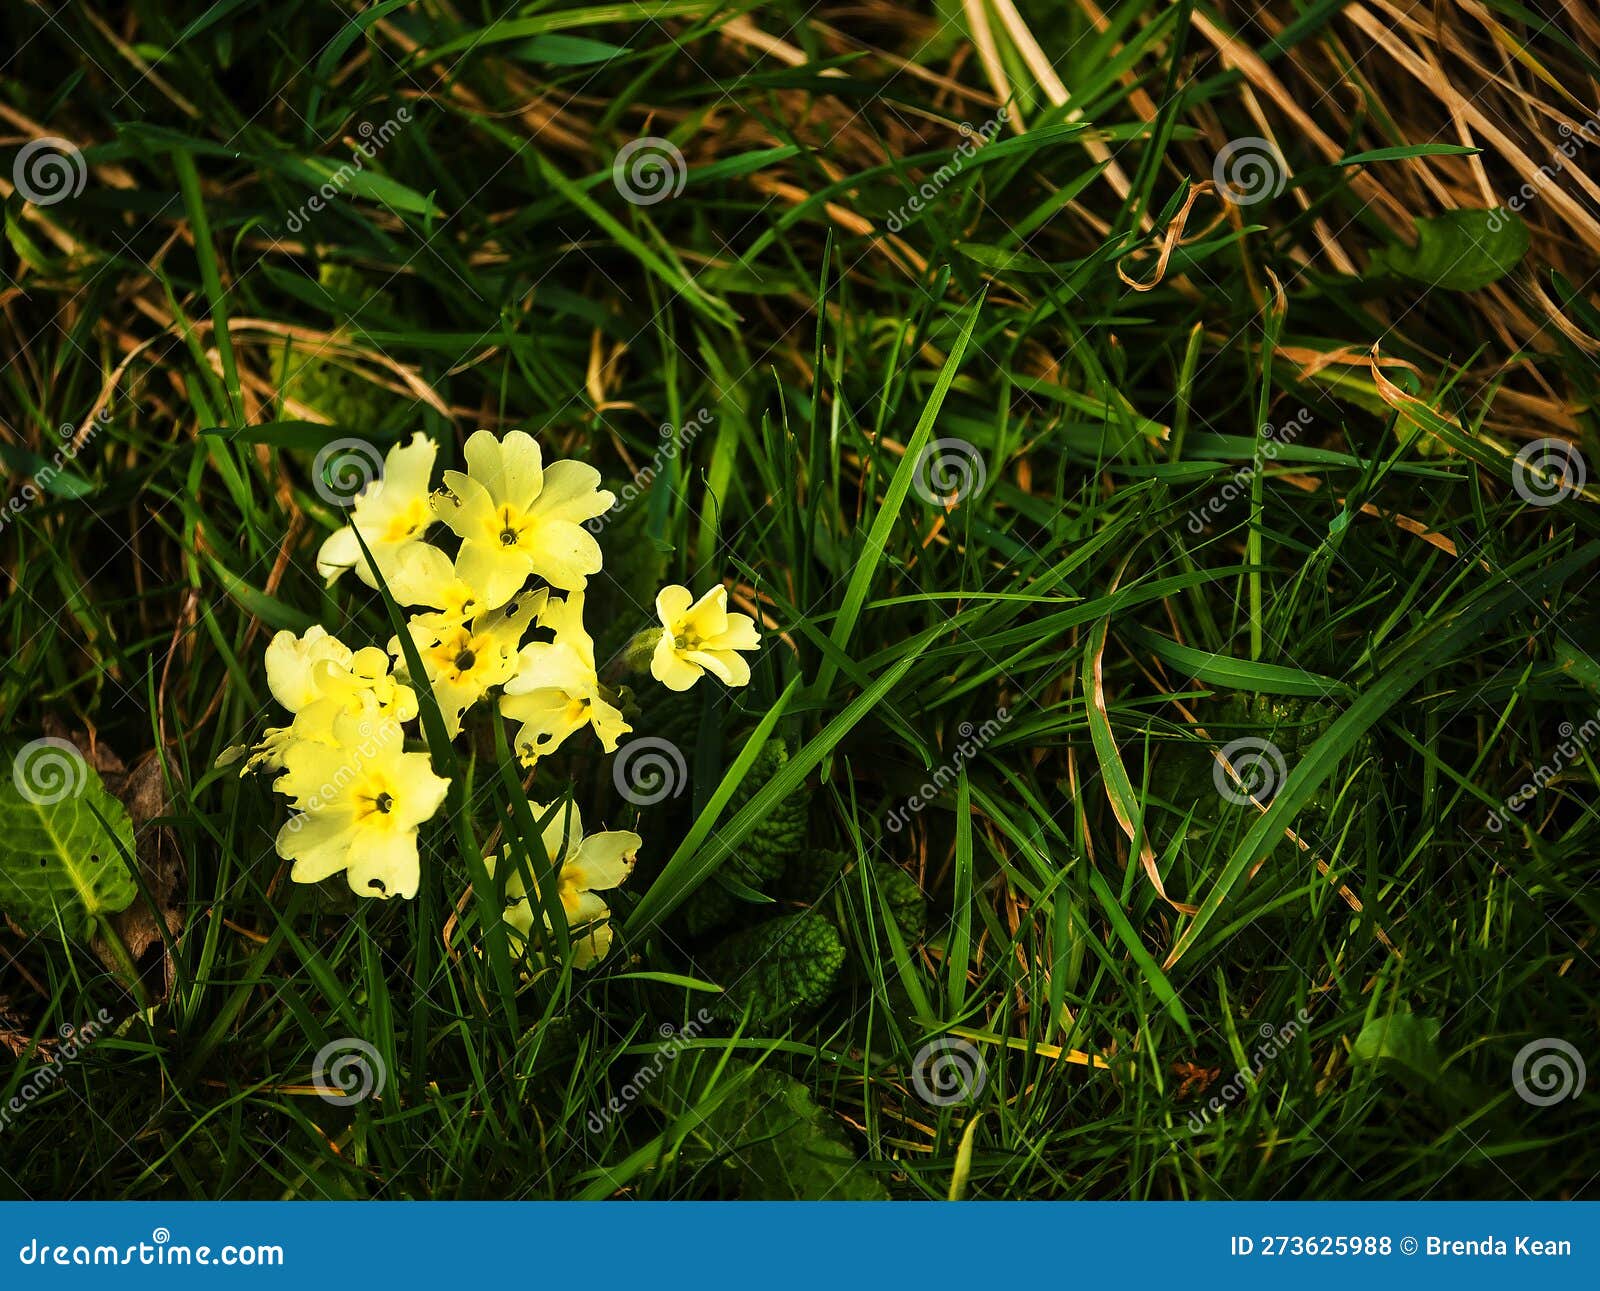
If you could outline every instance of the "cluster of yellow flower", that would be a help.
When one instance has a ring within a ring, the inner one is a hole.
[[[600,680],[593,640],[583,624],[585,583],[603,567],[600,546],[585,526],[615,502],[592,467],[568,459],[544,465],[537,441],[519,430],[499,438],[480,430],[465,442],[466,472],[446,471],[437,491],[430,483],[438,445],[421,435],[387,453],[383,474],[356,498],[348,524],[329,537],[318,553],[317,568],[330,584],[349,571],[374,588],[380,577],[396,603],[414,610],[406,626],[451,739],[460,732],[466,712],[499,688],[499,711],[520,725],[514,741],[519,760],[529,768],[587,725],[608,753],[629,729],[616,692]],[[273,786],[295,809],[275,841],[296,882],[317,882],[341,871],[359,895],[412,898],[419,884],[418,828],[439,810],[449,788],[424,751],[406,751],[403,724],[418,717],[419,706],[400,641],[353,650],[315,625],[300,636],[280,631],[265,651],[269,688],[293,721],[267,732],[246,765],[282,771]],[[639,635],[629,653],[649,656],[652,675],[672,690],[686,690],[707,672],[730,686],[747,684],[751,670],[739,652],[758,648],[756,626],[748,615],[728,612],[726,589],[718,584],[696,602],[687,588],[668,585],[656,598],[661,627]],[[584,836],[576,806],[531,805],[535,820],[547,820],[541,843],[558,873],[559,898],[574,933],[574,963],[583,967],[603,957],[610,943],[609,909],[599,894],[623,883],[643,841],[630,830]],[[525,944],[538,898],[515,872],[506,878],[506,919]],[[424,538],[436,520],[461,539],[454,559]],[[524,643],[530,628],[549,635]]]

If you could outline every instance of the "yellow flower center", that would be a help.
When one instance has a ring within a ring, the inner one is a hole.
[[[509,505],[501,505],[491,524],[490,536],[504,548],[513,548],[525,545],[529,538],[530,525],[526,514],[520,510]]]
[[[439,676],[452,675],[456,681],[475,670],[484,660],[486,641],[473,635],[463,627],[441,637],[429,650],[434,674]]]
[[[430,513],[425,498],[413,498],[391,516],[380,536],[380,541],[393,544],[407,541],[425,529],[430,518]]]
[[[381,777],[369,777],[367,781],[354,795],[356,823],[368,827],[390,825],[396,802],[395,796]]]

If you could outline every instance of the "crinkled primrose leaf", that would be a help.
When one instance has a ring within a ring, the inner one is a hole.
[[[766,1067],[750,1071],[745,1085],[731,1097],[717,1104],[706,1118],[704,1141],[728,1149],[719,1164],[730,1186],[745,1200],[829,1199],[847,1201],[884,1200],[889,1196],[881,1180],[859,1162],[835,1118],[819,1105],[805,1085],[786,1074]],[[722,1075],[724,1081],[736,1079],[748,1066],[735,1060]],[[685,1081],[685,1101],[698,1101],[699,1089]]]
[[[845,962],[846,948],[832,922],[817,913],[807,912],[774,919],[725,938],[703,961],[707,977],[725,986],[712,1009],[721,1016],[735,1021],[748,1010],[752,1026],[766,1026],[821,1004],[832,993]]]
[[[124,857],[134,854],[133,830],[124,806],[107,791],[99,775],[68,741],[50,738],[28,743],[11,760],[12,774],[0,781],[0,911],[28,932],[83,937],[96,919],[127,909],[138,892]]]

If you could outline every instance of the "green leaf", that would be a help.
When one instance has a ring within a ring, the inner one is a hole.
[[[1090,868],[1087,872],[1090,884],[1116,935],[1131,955],[1168,1013],[1186,1035],[1193,1039],[1194,1033],[1180,996],[1147,949],[1125,914],[1121,903],[1098,872]]]
[[[106,790],[98,774],[69,741],[49,737],[26,744],[10,760],[11,773],[0,780],[0,910],[28,932],[85,937],[95,919],[127,909],[136,895],[136,885],[124,858],[134,854],[133,830],[124,806]]]
[[[1346,167],[1383,161],[1408,159],[1431,156],[1478,155],[1482,150],[1478,148],[1464,145],[1440,144],[1409,144],[1376,149],[1346,156],[1332,164],[1337,167]]]
[[[77,500],[94,493],[94,486],[78,474],[63,469],[32,452],[14,445],[0,444],[0,463],[17,475],[30,479],[37,488],[50,495],[69,500]]]
[[[792,1021],[796,1016],[823,1003],[833,990],[846,959],[846,949],[832,923],[812,911],[773,919],[729,936],[704,958],[704,975],[723,986],[725,993],[710,1005],[712,1013],[734,1022],[748,1011],[751,1025],[759,1029]]]
[[[1059,275],[1059,271],[1050,263],[1021,251],[1007,250],[997,246],[970,241],[957,243],[954,249],[980,267],[995,273],[1011,272],[1020,273],[1046,273]]]
[[[317,621],[314,617],[283,602],[236,575],[213,556],[206,552],[207,564],[223,587],[241,607],[274,630],[289,629],[298,633],[303,632]]]
[[[495,43],[516,40],[570,27],[589,28],[607,23],[636,22],[658,23],[669,18],[706,16],[719,7],[711,0],[634,0],[629,3],[600,4],[521,18],[502,18],[446,43],[416,54],[417,62],[434,60],[462,51],[473,51]]]
[[[887,1199],[888,1193],[876,1175],[859,1163],[835,1118],[817,1104],[811,1090],[784,1072],[730,1062],[724,1084],[749,1071],[733,1095],[718,1102],[704,1113],[702,1139],[718,1151],[720,1168],[730,1188],[743,1200],[815,1200],[866,1201]],[[687,1082],[679,1096],[690,1105],[709,1105],[706,1080],[697,1087]]]
[[[377,172],[356,169],[354,161],[309,157],[296,162],[286,163],[285,169],[289,174],[301,173],[309,177],[314,186],[332,185],[336,195],[370,200],[399,211],[422,216],[438,216],[443,214],[427,195]]]
[[[1443,1070],[1437,1044],[1442,1025],[1438,1019],[1409,1013],[1397,1013],[1368,1021],[1353,1044],[1352,1056],[1358,1063],[1383,1064],[1409,1083],[1434,1084]]]
[[[1320,699],[1334,696],[1347,697],[1351,688],[1339,680],[1292,666],[1251,661],[1184,645],[1131,624],[1126,630],[1131,637],[1164,661],[1172,664],[1204,683],[1252,693],[1310,697]]]
[[[200,433],[237,443],[262,444],[279,448],[314,452],[337,439],[348,436],[351,432],[334,425],[294,420],[285,420],[238,427],[206,427]],[[394,435],[364,431],[362,438],[384,443],[393,439]]]
[[[1529,248],[1529,230],[1517,214],[1505,209],[1471,209],[1451,211],[1439,216],[1414,220],[1419,240],[1414,247],[1389,247],[1374,256],[1374,266],[1429,285],[1460,291],[1476,290],[1504,278],[1523,258]]]
[[[513,56],[522,60],[552,66],[578,66],[608,61],[627,52],[623,47],[582,37],[551,33],[534,37],[517,46],[512,52]]]

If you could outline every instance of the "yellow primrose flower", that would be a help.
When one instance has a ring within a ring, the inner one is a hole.
[[[409,545],[396,559],[392,571],[386,571],[389,590],[398,604],[406,606],[426,605],[437,611],[436,620],[460,623],[502,606],[521,589],[526,577],[502,564],[487,570],[488,582],[469,582],[458,558],[454,563],[445,552],[425,542],[417,542]]]
[[[434,518],[429,503],[432,471],[438,444],[418,433],[409,444],[393,446],[386,456],[382,475],[364,489],[353,505],[349,523],[328,537],[316,557],[318,571],[330,585],[352,567],[369,587],[378,585],[356,539],[357,529],[387,581],[392,564],[412,544],[419,541]]]
[[[519,586],[532,573],[563,590],[581,590],[602,564],[599,545],[583,523],[608,511],[615,501],[613,493],[599,489],[600,475],[592,466],[564,459],[543,467],[539,445],[526,432],[512,431],[501,440],[481,429],[467,439],[464,449],[468,472],[445,471],[444,487],[432,497],[433,511],[464,541],[456,567],[470,585],[487,586],[514,576]]]
[[[361,716],[370,708],[401,723],[416,717],[418,710],[415,692],[390,673],[388,656],[375,646],[352,651],[318,624],[312,626],[300,638],[287,630],[278,632],[265,650],[269,690],[294,719],[289,727],[269,728],[244,768],[245,773],[259,766],[281,767],[285,751],[294,740],[309,740],[333,744],[333,724],[340,715]]]
[[[292,631],[282,630],[275,634],[264,653],[269,689],[280,705],[293,715],[322,696],[313,670],[320,663],[326,661],[348,665],[353,655],[352,651],[320,625],[312,625],[298,638]]]
[[[574,590],[564,600],[550,599],[539,618],[540,626],[554,631],[554,641],[529,643],[521,649],[515,675],[506,683],[499,710],[509,719],[523,723],[515,739],[518,758],[531,767],[539,757],[555,751],[575,730],[591,724],[607,753],[615,750],[619,737],[632,729],[601,686],[597,673],[593,642],[582,624],[584,594]]]
[[[707,671],[729,686],[743,686],[750,681],[750,667],[737,651],[757,650],[760,641],[752,617],[727,611],[727,588],[718,584],[695,602],[687,588],[673,584],[660,590],[656,599],[657,612],[663,627],[651,660],[651,670],[656,679],[673,691],[686,691]]]
[[[364,717],[342,714],[333,723],[334,744],[298,739],[283,752],[284,770],[273,787],[290,798],[296,813],[280,830],[275,841],[278,855],[294,862],[290,875],[295,882],[315,883],[343,870],[357,895],[386,898],[414,896],[420,879],[416,829],[438,811],[450,783],[433,773],[427,753],[404,751],[404,734],[398,721],[371,708]]]
[[[599,893],[619,887],[631,873],[643,839],[632,831],[608,831],[584,837],[579,812],[575,804],[558,806],[553,819],[545,826],[541,840],[551,864],[558,866],[557,891],[571,934],[574,967],[587,969],[606,955],[613,940],[609,908]],[[525,946],[531,937],[537,894],[530,900],[524,876],[508,852],[486,860],[492,875],[498,863],[513,867],[507,876],[504,921],[518,933],[519,944]],[[535,820],[543,819],[551,807],[530,803]],[[550,929],[547,915],[543,926]]]
[[[544,607],[549,593],[544,589],[517,597],[496,609],[479,615],[469,623],[452,622],[447,615],[417,615],[407,623],[452,739],[459,733],[465,711],[487,695],[490,688],[507,682],[518,667],[518,648],[525,631]],[[401,656],[400,641],[395,637],[388,647],[398,660]]]

